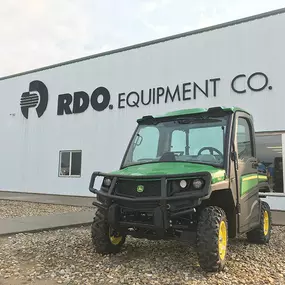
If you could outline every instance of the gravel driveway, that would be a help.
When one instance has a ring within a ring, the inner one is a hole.
[[[107,256],[103,257],[95,253],[91,243],[89,226],[75,229],[68,229],[31,234],[21,234],[8,238],[0,238],[0,284],[18,285],[23,284],[47,284],[51,285],[58,284],[100,284],[104,285],[113,284],[119,285],[124,284],[162,284],[180,285],[189,284],[285,284],[285,227],[274,227],[271,243],[267,246],[248,245],[243,238],[231,242],[227,266],[225,272],[214,274],[205,274],[198,266],[195,251],[191,247],[171,241],[150,241],[128,238],[122,253],[115,256]]]
[[[79,207],[62,205],[46,204],[27,202],[20,201],[0,200],[0,219],[10,218],[17,217],[40,216],[59,213],[76,212],[81,211],[85,211],[89,208],[83,207]]]

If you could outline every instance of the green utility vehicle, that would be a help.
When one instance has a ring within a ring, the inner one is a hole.
[[[264,244],[269,243],[271,232],[271,214],[269,205],[261,200],[262,192],[271,191],[266,176],[258,173],[253,121],[251,115],[244,110],[237,108],[214,107],[207,109],[188,109],[168,113],[163,116],[145,116],[138,120],[138,125],[128,146],[121,165],[120,170],[109,173],[93,172],[88,190],[97,195],[97,199],[94,203],[97,209],[91,229],[93,243],[96,251],[102,254],[119,253],[128,235],[138,238],[157,239],[178,239],[182,241],[194,241],[197,248],[199,264],[206,271],[221,271],[225,265],[228,247],[228,239],[245,234],[249,242]],[[101,177],[100,187],[95,187],[94,183]]]

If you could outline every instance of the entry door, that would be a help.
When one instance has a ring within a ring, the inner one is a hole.
[[[239,221],[240,229],[240,233],[245,232],[249,230],[252,226],[258,224],[260,212],[259,192],[258,185],[258,174],[256,153],[255,144],[254,132],[254,128],[251,122],[250,117],[245,114],[239,114],[236,119],[236,146],[238,158],[238,170],[239,190],[240,208],[241,212]]]

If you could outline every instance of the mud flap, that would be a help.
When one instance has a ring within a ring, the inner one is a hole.
[[[107,218],[108,216],[108,222],[114,229],[118,228],[119,224],[119,222],[118,220],[120,216],[120,208],[117,204],[112,204],[110,207],[109,206]]]
[[[154,211],[154,215],[153,220],[155,228],[156,233],[158,237],[163,237],[165,232],[169,227],[169,221],[167,217],[167,212],[162,209],[161,207],[157,207]]]

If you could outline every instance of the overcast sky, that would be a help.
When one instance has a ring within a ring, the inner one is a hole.
[[[273,0],[269,1],[261,0],[201,0],[197,1],[191,0],[2,0],[0,8],[0,77],[88,55],[150,40],[216,24],[280,8],[285,7],[284,0]]]

